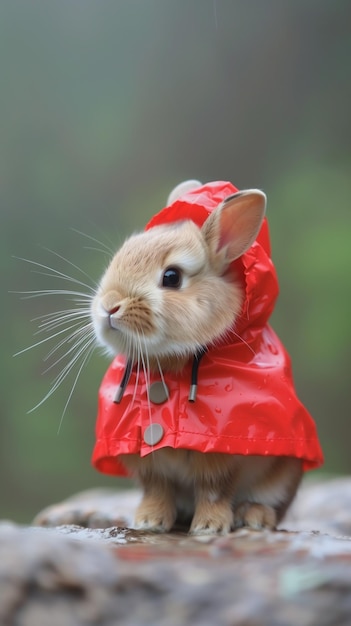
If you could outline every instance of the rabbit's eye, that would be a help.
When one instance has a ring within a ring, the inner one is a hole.
[[[182,280],[182,276],[181,272],[178,268],[174,267],[169,267],[171,268],[166,269],[163,275],[162,286],[168,288],[177,289],[181,286]]]

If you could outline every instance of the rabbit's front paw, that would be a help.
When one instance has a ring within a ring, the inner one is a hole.
[[[230,504],[226,502],[218,503],[212,503],[208,502],[197,506],[193,520],[190,529],[190,534],[198,535],[217,534],[226,534],[231,531],[233,524],[233,513]]]
[[[254,530],[271,529],[276,528],[277,518],[275,510],[271,506],[255,503],[244,502],[236,508],[234,516],[234,527],[236,528],[247,527]]]
[[[162,501],[158,496],[144,496],[144,497],[136,512],[134,525],[136,529],[153,531],[154,532],[169,532],[175,523],[176,515],[176,510],[174,504],[168,501]]]

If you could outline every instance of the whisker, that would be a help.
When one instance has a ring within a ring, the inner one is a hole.
[[[131,408],[133,408],[138,388],[140,373],[140,358],[138,353],[136,357],[137,366],[135,383],[131,403]],[[133,353],[134,355],[136,351],[134,347],[133,346]]]
[[[89,346],[93,344],[95,338],[89,338],[86,343],[85,346],[81,347],[78,351],[53,380],[49,391],[46,395],[31,411],[33,411],[40,406],[47,399],[51,396],[67,377],[81,356]]]
[[[111,257],[111,253],[107,252],[107,250],[99,248],[92,246],[84,246],[84,249],[89,251],[98,252],[102,254],[103,254],[109,258]]]
[[[36,322],[41,320],[45,320],[54,319],[59,315],[63,315],[67,313],[75,313],[73,312],[80,313],[81,309],[77,308],[73,308],[71,309],[64,309],[57,311],[50,312],[43,314],[42,314],[31,319],[31,322]],[[88,309],[85,310],[88,311]],[[82,311],[84,310],[83,308]]]
[[[42,269],[53,273],[43,274],[52,278],[59,277],[63,279],[80,285],[92,291],[93,291],[93,287],[90,285],[68,275],[61,271],[46,265],[42,263],[21,257],[17,257],[13,257],[36,267],[42,268]],[[91,281],[91,278],[84,272],[84,273]],[[72,262],[73,267],[76,267],[73,263]],[[43,272],[35,272],[41,274]],[[94,283],[96,287],[98,283]],[[80,269],[77,266],[78,271]],[[68,260],[67,262],[71,264]]]
[[[67,276],[63,274],[62,275],[54,274],[47,272],[36,270],[32,270],[31,272],[38,275],[48,277],[52,280],[60,280],[65,281],[76,284],[82,286],[86,289],[88,289],[91,293],[95,293],[97,287],[98,287],[97,283],[94,284],[94,286],[86,284],[86,283],[68,275]],[[86,298],[90,295],[82,293],[81,296],[85,295]]]
[[[150,426],[152,423],[151,407],[150,396],[150,374],[149,359],[144,334],[142,338],[140,336],[138,332],[139,346],[140,344],[140,351],[145,378],[147,395],[149,418]],[[143,352],[141,341],[143,339],[145,350],[145,356]]]
[[[73,277],[62,275],[53,274],[49,272],[47,272],[36,270],[32,270],[32,273],[35,274],[48,277],[54,280],[56,279],[61,280],[63,280],[77,284],[84,287],[94,293],[97,287],[97,283],[94,284],[94,287],[83,282]]]
[[[85,300],[83,299],[77,298],[73,298],[69,300],[73,302],[74,302],[77,304],[81,304],[85,305],[87,304],[86,300],[87,298],[90,302],[91,303],[95,294],[95,291],[93,295],[93,296],[89,294],[87,295]]]
[[[94,237],[77,229],[73,228],[71,230],[84,237],[96,243],[104,248],[104,250],[98,250],[105,253],[107,252],[110,256],[114,254],[114,250],[108,246],[108,245]]]
[[[89,339],[93,337],[94,333],[92,329],[91,331],[77,339],[73,346],[72,346],[49,366],[43,371],[43,375],[47,373],[56,366],[64,359],[66,358],[80,346]],[[54,351],[51,352],[45,360],[48,360],[57,350],[58,346]],[[60,347],[65,344],[62,341]]]
[[[131,398],[130,406],[131,410],[133,408],[135,400],[139,382],[140,365],[140,361],[139,354],[137,346],[133,343],[131,338],[129,338],[129,343],[127,347],[127,352],[132,359],[134,365],[135,362],[137,365],[136,375],[135,382],[132,399]]]
[[[79,368],[74,381],[63,410],[60,421],[58,429],[58,433],[59,435],[62,425],[64,416],[77,384],[78,380],[83,369],[91,357],[95,348],[95,346],[90,343],[90,348],[85,348],[87,349],[87,353],[83,359],[81,364]]]
[[[52,356],[56,352],[65,344],[69,344],[77,337],[84,332],[89,328],[91,324],[89,323],[82,326],[80,322],[74,326],[76,326],[74,331],[65,337],[51,349],[43,359],[44,362],[48,361]]]
[[[250,350],[254,356],[256,355],[256,351],[249,345],[247,341],[242,338],[234,329],[231,329],[230,332],[233,332],[234,335]]]
[[[57,252],[46,247],[41,248],[60,261],[58,269],[49,264],[18,256],[14,258],[29,264],[31,272],[46,277],[46,283],[55,288],[33,289],[12,292],[20,295],[23,300],[47,297],[61,297],[69,306],[58,311],[52,311],[38,315],[32,319],[37,325],[34,336],[42,334],[41,338],[30,345],[18,351],[14,356],[18,356],[28,351],[46,344],[50,341],[50,348],[43,359],[46,364],[43,374],[55,370],[55,374],[47,392],[44,396],[29,412],[33,412],[52,396],[55,392],[68,378],[72,384],[62,413],[59,430],[82,371],[87,362],[90,358],[96,346],[96,338],[93,324],[91,320],[91,303],[98,287],[97,283],[80,267]],[[103,248],[102,253],[111,255],[111,251],[103,243],[92,237],[86,237]]]
[[[50,312],[37,317],[32,319],[32,321],[37,321],[41,322],[40,326],[41,325],[48,321],[48,322],[52,321],[56,319],[59,320],[66,317],[75,316],[90,315],[90,308],[74,307],[75,308],[58,310],[57,312]]]
[[[79,357],[82,351],[84,351],[84,343],[75,353],[70,361],[65,365],[61,371],[56,377],[53,382],[55,382],[60,379],[65,377],[65,373],[69,371],[72,365]],[[92,343],[94,339],[93,331],[91,329],[86,336],[84,336],[85,341],[87,345]],[[80,339],[79,342],[73,345],[73,349],[83,343]],[[57,347],[53,349],[50,355],[51,356],[57,351]],[[71,335],[70,340],[76,337]],[[81,328],[77,333],[81,332]]]
[[[144,356],[141,345],[141,338],[140,341],[140,347],[141,355],[146,382],[147,396],[148,405],[149,421],[150,427],[153,423],[152,416],[150,396],[150,386],[151,378],[149,358],[145,337],[143,332],[142,335],[144,336],[142,337],[145,350],[145,356]],[[155,463],[154,455],[152,454],[154,446],[152,443],[151,448],[151,457],[152,463]],[[145,371],[145,359],[146,358],[147,368]]]
[[[44,402],[50,398],[52,394],[56,391],[72,370],[72,369],[80,358],[84,352],[90,348],[90,352],[92,352],[94,348],[93,344],[96,340],[92,337],[78,352],[65,367],[60,373],[52,382],[51,386],[47,394],[43,397],[41,401],[28,411],[28,413],[32,413],[41,406]],[[79,373],[80,374],[82,368],[80,368]]]
[[[42,248],[58,258],[62,260],[70,266],[72,267],[95,284],[97,287],[97,283],[94,281],[92,281],[91,277],[83,270],[77,265],[59,253],[49,248],[45,247]]]
[[[69,320],[73,320],[80,321],[85,319],[90,318],[90,311],[79,312],[74,310],[73,312],[64,314],[59,317],[54,317],[41,322],[38,326],[38,330],[34,334],[36,335],[43,332],[47,332],[56,328],[58,328],[66,324]]]
[[[92,299],[92,294],[86,294],[70,290],[56,289],[58,290],[50,289],[43,289],[41,290],[15,291],[10,291],[10,293],[26,296],[21,299],[27,299],[44,296],[56,295],[60,295],[68,296],[66,295],[78,296],[85,299]]]
[[[103,240],[108,243],[104,244],[105,243],[101,240],[100,242],[97,238],[97,242],[104,246],[105,244],[108,250],[108,248],[107,244],[109,244],[112,254],[114,254],[116,250],[116,240],[109,237],[106,232],[101,229],[100,226],[90,219],[88,218],[89,225],[90,224],[93,228],[93,230],[94,234],[99,233],[103,239]],[[82,231],[82,235],[84,236],[84,234]]]
[[[165,381],[162,369],[158,356],[156,356],[156,360],[157,364],[161,379],[164,389],[167,390],[167,386]]]
[[[28,351],[45,343],[58,336],[63,334],[63,333],[68,331],[78,325],[71,325],[71,326],[66,329],[66,328],[63,329],[31,345],[17,352],[13,355],[15,357],[20,355]]]

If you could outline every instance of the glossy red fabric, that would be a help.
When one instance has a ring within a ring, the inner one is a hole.
[[[171,394],[167,403],[156,405],[148,402],[147,385],[144,374],[133,371],[121,403],[116,405],[113,401],[125,368],[124,357],[117,356],[107,371],[100,388],[96,432],[97,438],[92,460],[95,469],[108,474],[127,475],[127,471],[119,459],[119,455],[135,453],[144,456],[157,449],[167,446],[201,451],[248,455],[292,456],[303,459],[305,471],[322,465],[323,457],[313,419],[297,397],[294,387],[289,356],[281,342],[268,323],[278,292],[277,276],[271,259],[267,221],[265,220],[256,241],[246,253],[233,263],[233,270],[242,282],[246,296],[240,317],[224,342],[212,347],[202,358],[199,366],[197,399],[192,404],[188,400],[191,377],[191,360],[180,374],[165,373],[165,381]],[[230,182],[214,182],[188,193],[152,218],[145,229],[184,219],[191,219],[200,227],[212,210],[237,190]],[[151,423],[161,424],[164,431],[162,439],[153,447],[144,442],[143,433]],[[155,375],[150,382],[160,379]]]

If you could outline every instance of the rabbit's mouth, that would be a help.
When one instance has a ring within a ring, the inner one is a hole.
[[[120,326],[120,322],[114,317],[110,313],[107,317],[107,321],[108,325],[111,330],[121,332]]]

